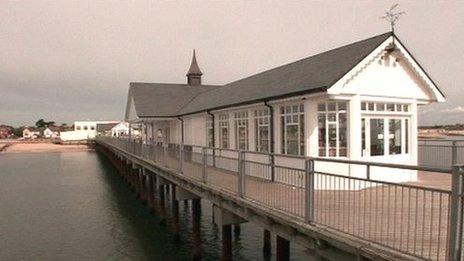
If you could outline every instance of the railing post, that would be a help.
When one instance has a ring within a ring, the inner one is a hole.
[[[271,181],[274,182],[275,180],[275,166],[274,168],[275,162],[275,158],[273,154],[268,155],[270,156],[269,161],[270,159],[271,175]]]
[[[167,148],[168,144],[164,142],[163,141],[162,147],[163,145],[163,163],[166,167],[167,163]]]
[[[206,184],[207,182],[207,157],[206,148],[203,147],[202,150],[202,162],[203,166],[202,171],[202,182]]]
[[[455,165],[458,164],[457,159],[457,141],[452,141],[452,161],[451,163],[453,167]]]
[[[312,159],[306,159],[305,162],[305,216],[305,222],[308,223],[312,222],[314,219],[314,165],[314,160]]]
[[[451,194],[450,214],[449,239],[449,247],[448,260],[461,260],[462,243],[463,229],[463,196],[464,178],[463,180],[464,172],[464,165],[454,165],[452,173]]]
[[[184,148],[184,146],[185,145],[181,144],[179,146],[179,170],[182,174],[183,167],[184,153],[183,154],[184,150],[183,152]]]
[[[238,191],[238,196],[243,197],[245,192],[245,155],[243,151],[239,151],[238,154]]]
[[[369,163],[366,163],[366,179],[369,180],[370,180],[370,173],[371,167]]]

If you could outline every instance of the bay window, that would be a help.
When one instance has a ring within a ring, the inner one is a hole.
[[[304,127],[304,104],[298,104],[294,105],[280,106],[281,122],[281,154],[300,155],[304,155],[305,148]]]
[[[317,108],[318,112],[318,134],[319,156],[324,157],[347,157],[347,102],[324,102],[318,104]]]
[[[408,154],[409,152],[410,119],[409,106],[408,104],[383,103],[369,102],[362,102],[361,107],[363,114],[361,122],[361,149],[362,156],[376,156],[393,155]]]
[[[270,152],[270,120],[269,109],[265,109],[259,110],[255,110],[254,114],[255,122],[255,141],[256,151],[263,152]]]
[[[229,115],[227,114],[220,114],[218,124],[219,122],[219,131],[220,147],[223,148],[229,148],[229,135],[230,137],[229,130]]]
[[[244,111],[246,112],[238,112],[234,113],[235,125],[235,145],[236,149],[241,150],[248,150],[248,112]]]

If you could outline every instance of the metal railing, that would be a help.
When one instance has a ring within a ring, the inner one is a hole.
[[[460,163],[464,163],[464,140],[450,140],[428,139],[423,140],[419,140],[418,145],[418,166],[424,166],[442,168],[450,168],[454,165]]]
[[[213,148],[189,145],[134,141],[134,140],[100,137],[99,140],[178,173],[274,210],[309,223],[330,228],[421,258],[439,260],[455,260],[461,256],[463,209],[464,168],[456,165],[452,172],[449,168],[424,167],[323,158],[315,158]]]

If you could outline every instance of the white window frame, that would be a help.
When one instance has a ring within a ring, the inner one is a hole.
[[[240,111],[234,113],[234,117],[235,145],[235,149],[240,150],[248,150],[249,148],[249,141],[248,143],[249,132],[248,111]],[[239,135],[240,131],[238,131],[242,128],[244,128],[245,132],[245,148],[239,148],[239,143],[240,145],[239,139],[240,139]]]
[[[362,157],[382,157],[389,156],[406,155],[410,155],[411,151],[411,116],[399,115],[376,115],[363,115],[361,119],[365,119],[364,123],[365,133],[365,154],[363,150],[361,153]],[[382,119],[384,122],[383,130],[384,140],[383,138],[384,146],[384,151],[383,155],[371,155],[370,146],[371,146],[370,127],[370,119]],[[389,127],[390,123],[390,120],[401,120],[401,153],[397,154],[390,154],[390,137],[389,139],[390,131]],[[408,129],[406,129],[406,119],[408,122]],[[408,140],[406,143],[406,134],[408,136]],[[363,142],[362,139],[361,137],[361,142]],[[362,150],[362,143],[361,148]]]
[[[224,114],[220,114],[218,115],[219,133],[219,146],[220,148],[229,149],[230,147],[230,129],[229,114],[225,113]],[[227,141],[227,146],[223,146],[224,142],[222,134],[222,130],[224,129],[227,129],[227,138],[226,143]]]
[[[270,129],[270,112],[268,108],[264,108],[266,109],[259,109],[254,111],[255,129],[255,150],[259,152],[262,152],[269,153],[271,144],[270,143],[271,139],[270,134],[271,136]],[[259,149],[262,147],[261,144],[260,128],[267,128],[268,133],[268,137],[267,141],[268,145],[266,150]]]
[[[317,103],[317,111],[318,133],[319,136],[319,116],[324,114],[325,118],[325,156],[320,156],[319,139],[321,137],[318,137],[318,143],[317,141],[318,148],[317,152],[319,157],[336,158],[347,158],[349,149],[348,128],[349,124],[348,103],[347,101],[326,101]],[[340,157],[340,126],[339,115],[341,114],[345,114],[346,120],[346,127],[345,131],[346,141],[345,155]],[[329,141],[330,143],[329,136],[330,136],[329,129],[329,125],[334,125],[336,130],[336,137],[335,156],[329,156],[330,148]],[[329,121],[329,114],[335,114],[335,121]],[[329,104],[335,104],[335,110],[329,110]],[[322,112],[319,108],[322,104],[325,108]],[[340,108],[340,104],[344,104],[345,109]]]
[[[206,137],[206,143],[205,141],[206,147],[214,147],[214,132],[213,119],[211,115],[206,115],[205,121]],[[212,131],[211,136],[210,138],[210,131]]]
[[[280,132],[281,138],[280,142],[281,146],[281,153],[289,155],[300,155],[300,156],[305,154],[306,147],[305,136],[306,138],[305,131],[306,126],[304,126],[305,122],[304,123],[305,115],[305,108],[304,103],[290,103],[279,106],[280,128],[281,128]],[[298,133],[297,138],[298,150],[297,154],[289,154],[287,146],[287,126],[297,126]],[[286,120],[288,116],[292,119],[290,120],[293,121],[293,116],[297,116],[297,122],[288,123]],[[294,111],[295,106],[298,108],[296,112]],[[301,147],[302,141],[304,144],[302,149]],[[301,121],[301,116],[304,118]],[[303,130],[300,129],[303,127]],[[302,139],[303,134],[303,141]],[[290,108],[290,110],[287,109]]]

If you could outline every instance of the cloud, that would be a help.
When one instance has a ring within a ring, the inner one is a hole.
[[[457,114],[464,113],[464,106],[457,106],[457,107],[445,109],[440,112],[444,113],[448,113]]]

